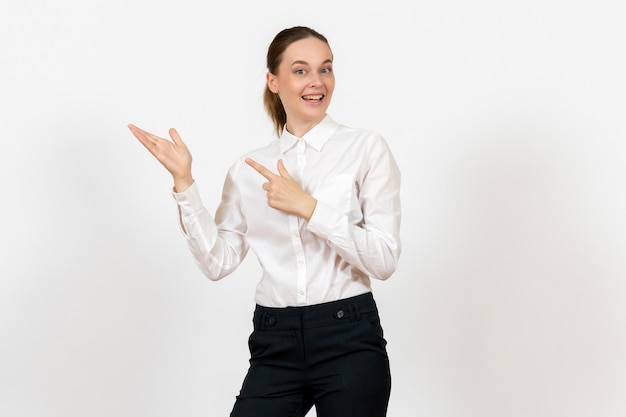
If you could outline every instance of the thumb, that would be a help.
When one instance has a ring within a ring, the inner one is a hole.
[[[283,177],[288,179],[292,179],[291,175],[289,173],[284,165],[282,160],[279,159],[277,163],[277,167],[279,174]]]
[[[171,128],[169,131],[170,136],[175,144],[178,146],[184,145],[184,144],[180,136],[176,130],[177,129]]]

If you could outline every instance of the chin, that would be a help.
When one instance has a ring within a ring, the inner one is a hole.
[[[323,117],[326,115],[328,107],[328,106],[323,105],[325,106],[321,106],[312,108],[308,108],[303,112],[303,116],[305,116],[309,118],[316,118]]]

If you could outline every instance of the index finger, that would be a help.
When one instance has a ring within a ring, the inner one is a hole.
[[[245,161],[246,163],[258,172],[268,180],[270,180],[276,176],[276,175],[264,166],[250,158],[246,158]]]
[[[142,144],[148,148],[150,144],[155,144],[158,140],[162,139],[157,136],[151,133],[139,128],[135,125],[129,124],[128,126],[133,134]]]

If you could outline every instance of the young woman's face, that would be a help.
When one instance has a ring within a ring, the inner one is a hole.
[[[314,37],[310,37],[295,42],[288,46],[284,52],[278,69],[277,74],[267,73],[267,81],[270,91],[278,94],[285,109],[287,117],[287,130],[293,134],[304,133],[322,120],[325,116],[334,90],[335,80],[332,68],[332,52],[326,43]]]

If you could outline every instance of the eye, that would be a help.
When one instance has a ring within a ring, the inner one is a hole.
[[[305,70],[303,69],[297,69],[293,72],[296,74],[301,75],[305,74]]]
[[[323,69],[322,68],[322,73],[325,74],[331,73],[332,72],[332,68],[328,67]]]

